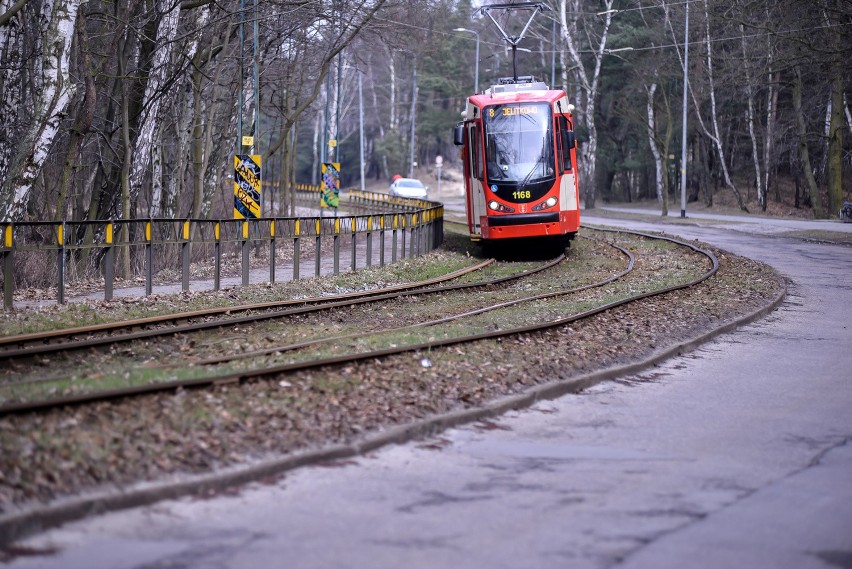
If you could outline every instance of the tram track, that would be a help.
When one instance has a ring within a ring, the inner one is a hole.
[[[0,360],[4,357],[12,361],[12,372],[16,373],[16,362],[31,360],[37,356],[46,356],[52,354],[65,355],[71,352],[85,349],[111,347],[114,351],[117,344],[143,340],[156,340],[168,336],[184,336],[191,337],[192,333],[213,329],[223,329],[256,324],[265,320],[280,319],[366,304],[375,303],[412,296],[427,295],[497,286],[542,272],[560,262],[563,256],[513,274],[470,282],[450,284],[443,284],[475,273],[493,265],[495,259],[487,259],[462,269],[441,276],[406,284],[362,291],[316,297],[307,297],[270,303],[243,305],[234,308],[239,312],[248,312],[259,309],[297,304],[301,306],[236,317],[210,320],[180,326],[162,327],[149,330],[92,338],[71,342],[60,342],[0,352]],[[225,309],[217,308],[101,325],[94,327],[115,332],[154,322],[159,324],[231,312]],[[65,376],[9,381],[0,381],[0,391],[28,385],[71,381]],[[52,337],[69,337],[84,333],[88,327],[51,331],[46,334]],[[39,334],[32,334],[29,338],[38,338]]]
[[[57,405],[79,404],[134,395],[209,385],[219,385],[290,373],[301,370],[314,369],[385,357],[406,352],[435,350],[456,344],[530,333],[573,323],[629,303],[682,288],[693,286],[713,275],[718,268],[718,262],[711,253],[684,242],[664,237],[628,232],[643,238],[667,241],[705,257],[712,265],[711,269],[703,273],[700,278],[652,291],[646,291],[603,303],[599,302],[593,307],[541,322],[472,334],[467,334],[376,349],[368,349],[346,354],[311,357],[302,361],[274,362],[239,370],[185,379],[79,394],[47,400],[12,403],[0,406],[0,414],[16,413],[48,409]],[[495,303],[487,310],[494,310],[516,305],[521,302],[533,302],[590,288],[586,286],[570,290],[555,291],[544,295],[530,295],[505,303]],[[288,346],[277,346],[263,351],[269,354],[277,354],[314,344],[351,338],[353,333],[292,343]],[[382,331],[394,333],[407,328],[424,327],[483,312],[485,308],[478,308],[469,313]],[[625,271],[606,280],[612,282],[620,278],[629,271]],[[248,360],[264,354],[256,353],[238,359]],[[443,288],[445,292],[453,288],[467,285],[451,285]],[[198,360],[193,365],[199,366],[212,365]],[[631,270],[633,265],[633,257],[628,253]],[[218,363],[238,358],[222,358]]]
[[[632,270],[636,259],[628,250],[615,246],[629,259],[628,266],[625,270],[595,283],[560,291],[523,297],[482,307],[440,318],[414,324],[382,330],[383,334],[397,334],[423,327],[435,326],[447,323],[463,318],[486,313],[490,311],[519,305],[523,303],[569,295],[610,283],[620,278]],[[320,338],[243,353],[236,355],[224,356],[190,361],[191,364],[209,366],[236,360],[282,353],[324,343],[333,342],[352,339],[364,335],[361,333],[347,334]],[[459,287],[447,287],[443,290],[453,290]],[[162,367],[173,367],[173,363]],[[563,260],[565,256],[561,256],[559,260]]]
[[[179,333],[203,328],[208,325],[214,327],[220,322],[240,323],[258,317],[253,315],[246,319],[226,318],[210,321],[197,328],[178,326],[178,323],[199,319],[206,319],[234,314],[262,310],[272,311],[298,305],[318,305],[380,296],[424,288],[452,280],[482,269],[493,263],[494,259],[486,259],[478,263],[438,277],[399,285],[332,295],[286,299],[278,301],[209,308],[200,310],[165,314],[142,318],[0,337],[0,362],[4,359],[29,356],[91,346],[155,336],[159,334]],[[72,343],[72,338],[88,335],[87,341],[79,340]],[[103,338],[90,338],[97,334],[102,334]],[[144,329],[137,333],[127,332],[136,329]],[[153,326],[163,327],[148,329]],[[106,334],[116,335],[111,337]]]

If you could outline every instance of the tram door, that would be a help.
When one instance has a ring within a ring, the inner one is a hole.
[[[471,235],[481,236],[481,217],[486,215],[486,200],[482,183],[484,176],[484,161],[480,125],[476,122],[471,122],[468,127],[468,144],[470,165],[469,172],[469,185],[468,204]]]

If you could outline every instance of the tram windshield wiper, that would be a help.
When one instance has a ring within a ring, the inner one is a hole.
[[[540,164],[545,164],[544,156],[539,156],[537,160],[521,182],[518,187],[518,191],[523,190],[530,182],[534,174],[538,168]]]

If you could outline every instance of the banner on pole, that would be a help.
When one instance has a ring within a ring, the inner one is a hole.
[[[339,205],[340,173],[340,163],[322,163],[321,208],[330,208],[337,209]]]
[[[251,219],[260,217],[261,211],[261,155],[235,154],[234,159],[234,219]]]

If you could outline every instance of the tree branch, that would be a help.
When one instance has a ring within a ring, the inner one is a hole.
[[[14,17],[17,12],[21,10],[28,0],[18,0],[15,4],[10,7],[6,12],[0,15],[0,26],[4,26]]]
[[[188,10],[204,6],[213,3],[213,0],[184,0],[180,5],[180,10]]]

